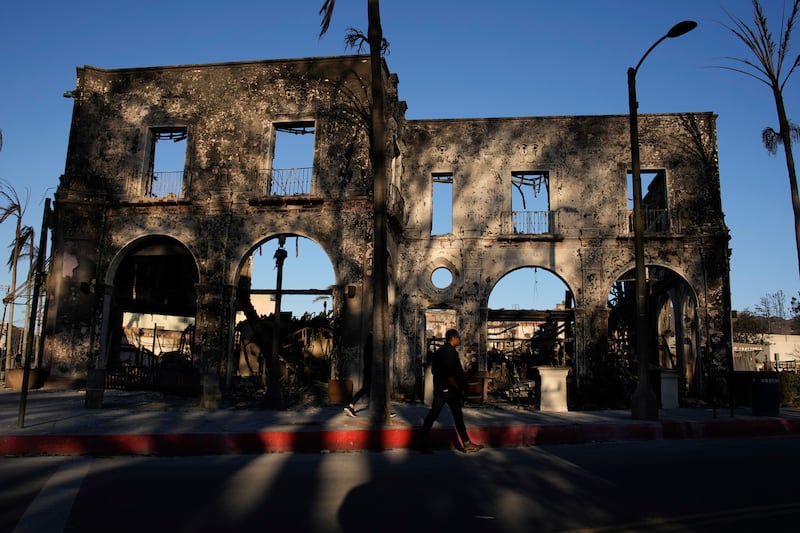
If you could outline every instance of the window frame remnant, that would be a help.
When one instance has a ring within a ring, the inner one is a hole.
[[[434,172],[431,176],[431,236],[453,234],[453,200],[454,174],[451,172]]]
[[[269,165],[260,180],[265,196],[308,196],[314,194],[314,181],[313,177],[316,158],[316,124],[314,120],[273,122],[272,127],[269,160]],[[298,143],[292,147],[283,147],[288,142],[283,140],[284,134],[305,136],[311,134],[310,159],[307,165],[304,160],[302,165],[285,165],[287,160],[300,162],[309,153],[299,154],[299,150],[308,150],[310,147]]]
[[[147,134],[148,140],[148,150],[146,156],[146,167],[140,183],[141,188],[135,196],[139,196],[149,199],[180,199],[185,197],[187,187],[185,181],[185,171],[189,140],[188,126],[160,126],[158,127],[150,127]],[[183,157],[178,169],[165,170],[160,168],[164,161],[172,159],[176,154],[171,154],[164,158],[163,150],[159,150],[158,143],[167,141],[182,143]]]
[[[643,194],[642,203],[642,213],[644,221],[644,230],[646,234],[667,234],[675,230],[673,217],[669,206],[666,169],[641,169],[640,173]],[[626,174],[627,186],[627,210],[624,214],[624,219],[620,221],[623,233],[633,235],[633,204],[632,171],[628,170]]]
[[[510,233],[537,235],[554,233],[554,222],[550,202],[549,171],[541,170],[529,170],[525,171],[511,171],[511,210],[508,217]],[[543,205],[546,209],[530,209]]]

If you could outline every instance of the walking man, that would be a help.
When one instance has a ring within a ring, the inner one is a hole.
[[[465,425],[462,410],[462,402],[467,389],[467,384],[460,358],[456,349],[460,344],[460,335],[456,329],[448,329],[445,335],[445,344],[434,353],[432,357],[433,389],[433,400],[431,408],[426,417],[422,427],[420,448],[421,452],[430,452],[428,441],[429,433],[434,422],[438,417],[443,407],[447,404],[452,414],[457,432],[461,440],[463,451],[468,453],[481,450],[484,446],[470,442]]]
[[[344,412],[351,417],[356,417],[358,416],[355,410],[355,405],[364,394],[368,395],[371,388],[372,364],[372,345],[373,341],[371,331],[367,337],[364,348],[363,355],[363,378],[361,387],[352,397],[348,405],[344,408]]]

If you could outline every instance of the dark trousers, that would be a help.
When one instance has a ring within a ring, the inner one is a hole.
[[[431,408],[424,421],[422,428],[422,439],[423,443],[427,443],[429,432],[434,422],[439,416],[444,405],[447,404],[452,414],[457,432],[463,444],[469,442],[464,420],[461,403],[461,393],[449,391],[447,392],[442,391],[438,392],[434,391],[434,395]]]
[[[360,389],[353,395],[349,403],[355,405],[359,399],[365,395],[369,395],[371,387],[371,382],[370,375],[368,372],[372,369],[365,369],[365,378]]]

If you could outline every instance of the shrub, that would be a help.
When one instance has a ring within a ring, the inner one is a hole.
[[[796,407],[800,406],[800,374],[791,372],[780,372],[780,405],[784,407]]]

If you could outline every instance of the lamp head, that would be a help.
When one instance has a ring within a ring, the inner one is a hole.
[[[687,33],[697,27],[697,22],[689,20],[685,20],[676,24],[670,29],[666,35],[667,38],[673,38],[681,36]]]

